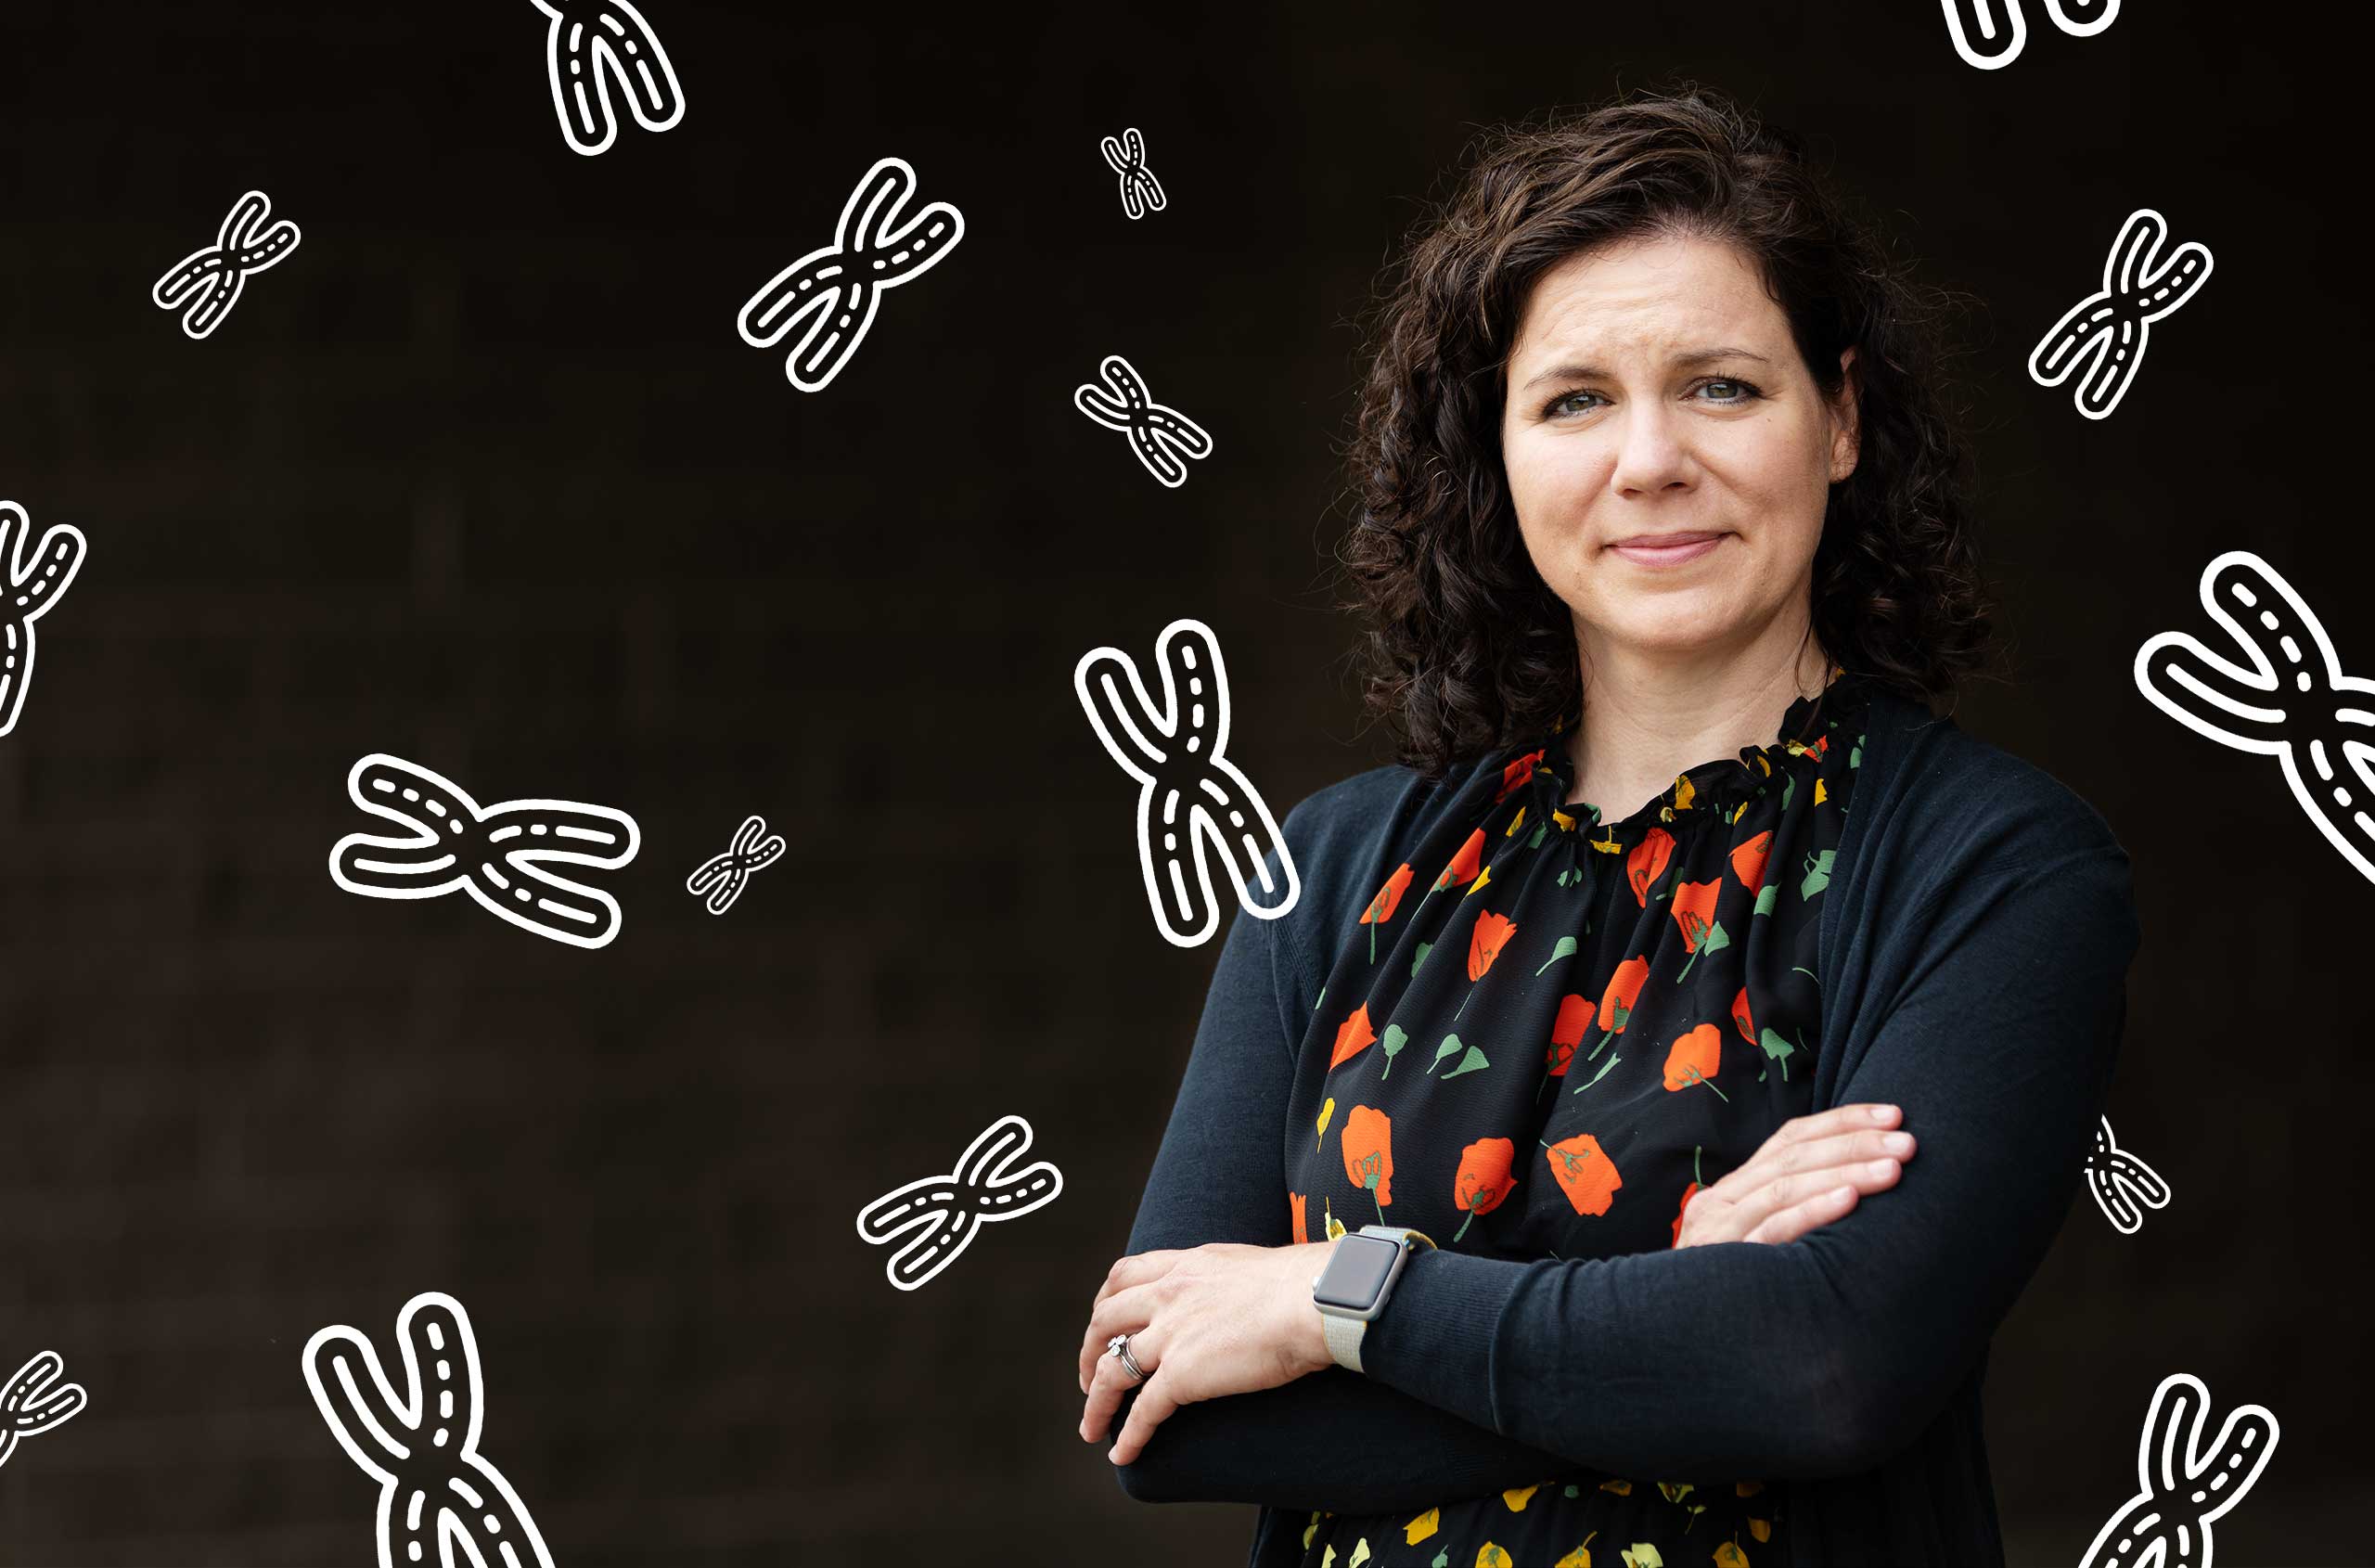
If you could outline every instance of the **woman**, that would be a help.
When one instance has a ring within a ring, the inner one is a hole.
[[[1132,1497],[1262,1503],[1253,1565],[2000,1564],[1979,1403],[1987,1342],[2053,1239],[2075,1195],[2113,1065],[2137,932],[2125,855],[2100,816],[2047,774],[1933,716],[1928,702],[1983,661],[1986,625],[1920,301],[1784,138],[1714,95],[1687,90],[1498,137],[1410,255],[1387,306],[1353,463],[1362,506],[1347,555],[1373,618],[1371,703],[1407,726],[1404,761],[1319,790],[1283,824],[1304,893],[1286,918],[1234,920],[1130,1243],[1097,1296],[1080,1354],[1084,1440],[1104,1442]]]

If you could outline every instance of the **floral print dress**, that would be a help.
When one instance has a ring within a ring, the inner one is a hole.
[[[1791,705],[1772,744],[1688,769],[1657,799],[1613,825],[1590,805],[1566,806],[1573,768],[1557,730],[1476,771],[1402,864],[1379,867],[1376,896],[1345,932],[1301,1049],[1287,1132],[1288,1205],[1298,1242],[1373,1223],[1415,1227],[1446,1249],[1511,1260],[1604,1258],[1673,1247],[1693,1193],[1747,1161],[1786,1120],[1809,1112],[1820,1019],[1817,922],[1861,756],[1868,685],[1835,665],[1826,691]],[[1314,1513],[1304,1537],[1306,1568],[1668,1568],[1780,1562],[1785,1488],[1746,1476],[1721,1486],[1578,1470],[1506,1493],[1380,1517]]]

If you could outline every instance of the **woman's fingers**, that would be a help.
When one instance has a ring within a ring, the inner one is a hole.
[[[1861,1196],[1854,1184],[1830,1186],[1814,1196],[1771,1215],[1752,1228],[1742,1240],[1765,1244],[1779,1244],[1794,1240],[1824,1225],[1834,1223],[1854,1209]]]
[[[1829,1223],[1853,1207],[1852,1195],[1877,1192],[1894,1185],[1914,1151],[1908,1135],[1866,1131],[1842,1134],[1796,1146],[1757,1168],[1755,1160],[1725,1180],[1740,1179],[1738,1193],[1726,1193],[1743,1239],[1774,1241],[1792,1240],[1813,1226],[1805,1224],[1787,1234],[1774,1234],[1773,1220],[1810,1204],[1833,1203],[1838,1212],[1814,1223]],[[1852,1198],[1843,1205],[1837,1202],[1840,1189],[1846,1188]],[[1902,1148],[1886,1140],[1896,1137],[1909,1138]]]
[[[1125,1394],[1141,1384],[1123,1365],[1119,1357],[1108,1354],[1097,1363],[1089,1387],[1080,1432],[1083,1441],[1093,1442],[1102,1439],[1109,1431],[1112,1416]],[[1151,1383],[1162,1359],[1162,1333],[1152,1327],[1132,1331],[1131,1354]],[[1137,1406],[1133,1406],[1133,1423],[1137,1419]],[[1147,1395],[1141,1392],[1138,1404],[1144,1405]]]
[[[1109,1294],[1101,1294],[1088,1323],[1082,1350],[1081,1386],[1086,1394],[1100,1359],[1118,1365],[1118,1357],[1112,1356],[1106,1347],[1115,1333],[1138,1333],[1151,1321],[1159,1277]],[[1152,1367],[1139,1352],[1137,1341],[1133,1340],[1132,1353],[1149,1372]]]
[[[1162,1249],[1118,1258],[1093,1299],[1091,1317],[1085,1333],[1079,1359],[1079,1385],[1085,1394],[1088,1391],[1097,1357],[1105,1354],[1105,1344],[1113,1333],[1136,1328],[1147,1320],[1142,1317],[1125,1325],[1099,1330],[1099,1312],[1115,1293],[1147,1283],[1167,1273],[1182,1254],[1182,1249]]]

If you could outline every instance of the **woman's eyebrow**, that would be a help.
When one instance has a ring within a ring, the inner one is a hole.
[[[1771,363],[1765,356],[1735,347],[1718,347],[1691,351],[1676,355],[1670,363],[1677,368],[1690,368],[1726,360],[1747,360],[1762,365]],[[1582,364],[1563,364],[1547,369],[1529,379],[1521,390],[1530,390],[1543,382],[1608,378],[1611,373],[1600,366]]]

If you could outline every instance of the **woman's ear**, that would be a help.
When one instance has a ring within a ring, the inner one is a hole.
[[[1841,353],[1842,385],[1831,411],[1831,455],[1829,482],[1839,483],[1851,476],[1857,466],[1860,449],[1860,428],[1857,378],[1853,367],[1858,350],[1852,344]]]

